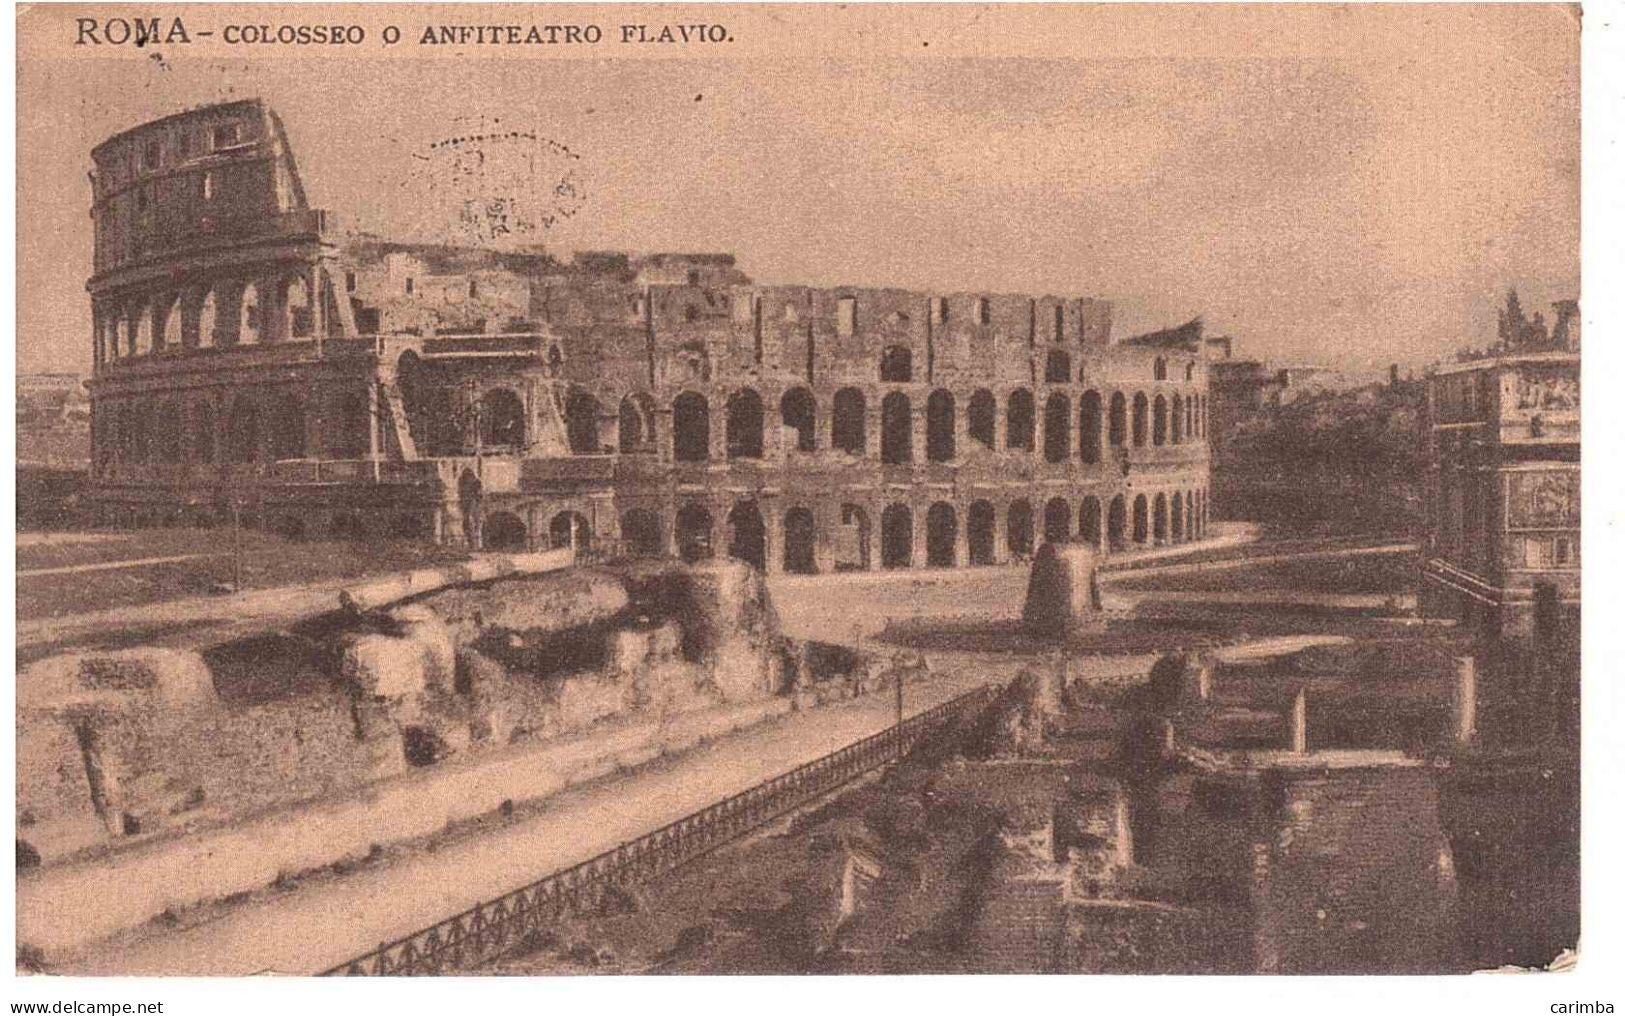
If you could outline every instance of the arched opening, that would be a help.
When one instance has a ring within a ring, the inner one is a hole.
[[[834,543],[834,566],[836,571],[868,570],[871,565],[871,524],[866,512],[860,505],[844,504],[840,506],[840,523]]]
[[[804,387],[794,387],[785,392],[781,399],[780,408],[781,425],[786,432],[784,444],[787,450],[802,453],[810,453],[816,451],[816,402],[812,393]]]
[[[970,439],[988,450],[995,450],[996,416],[996,403],[993,394],[988,389],[978,389],[972,394],[967,407],[967,434]]]
[[[155,415],[153,442],[154,457],[158,462],[169,463],[179,462],[181,458],[181,428],[179,412],[175,404],[167,401],[159,405]]]
[[[958,530],[956,513],[952,505],[946,502],[935,502],[929,509],[927,515],[927,566],[934,568],[949,568],[955,565]]]
[[[516,392],[507,388],[492,388],[481,396],[479,404],[480,441],[483,447],[490,448],[522,449],[525,444],[525,408],[522,400]]]
[[[1152,531],[1153,543],[1162,544],[1167,541],[1169,516],[1167,498],[1163,493],[1159,493],[1154,497],[1152,517]]]
[[[799,507],[789,510],[784,517],[783,568],[787,573],[812,574],[816,572],[816,525],[813,513],[808,508]]]
[[[264,340],[262,321],[262,311],[257,286],[253,283],[247,283],[241,291],[238,303],[238,318],[235,340],[239,343],[257,343]]]
[[[1034,523],[1031,503],[1023,498],[1011,503],[1007,511],[1006,522],[1006,537],[1008,550],[1011,555],[1018,558],[1030,556],[1033,548]]]
[[[1176,393],[1172,398],[1170,442],[1176,445],[1181,443],[1184,431],[1185,404],[1181,396]]]
[[[955,457],[955,404],[952,394],[944,389],[935,389],[929,397],[927,407],[927,460],[934,462],[950,462]]]
[[[184,344],[183,329],[183,305],[178,297],[170,297],[161,304],[160,318],[155,327],[156,344],[157,348],[179,348]]]
[[[1091,389],[1085,392],[1080,402],[1079,419],[1079,448],[1082,461],[1088,464],[1098,463],[1101,457],[1102,419],[1102,407],[1099,392]]]
[[[296,276],[287,281],[284,290],[285,309],[288,334],[294,338],[309,338],[314,332],[314,314],[310,291],[302,277]]]
[[[1048,543],[1065,543],[1070,541],[1072,516],[1070,505],[1064,497],[1055,497],[1045,503],[1043,518],[1043,540]]]
[[[218,332],[218,303],[215,293],[211,288],[204,296],[199,306],[195,344],[200,347],[214,347],[221,344]]]
[[[655,448],[654,406],[648,396],[640,393],[632,393],[622,398],[618,414],[618,448],[622,454],[654,453]]]
[[[865,453],[866,431],[866,402],[863,391],[849,387],[837,390],[833,398],[832,421],[832,447],[861,458]]]
[[[268,414],[272,459],[277,460],[290,460],[306,458],[307,453],[307,435],[305,407],[301,399],[292,395],[284,395],[276,401]]]
[[[1111,550],[1122,550],[1126,545],[1126,514],[1124,498],[1121,494],[1112,499],[1108,510],[1107,533],[1108,545]]]
[[[910,402],[907,396],[901,392],[893,392],[883,400],[882,409],[881,459],[884,464],[905,464],[912,461],[912,414]]]
[[[676,460],[682,462],[703,462],[709,458],[709,416],[708,403],[704,397],[694,392],[683,392],[673,400],[673,455]]]
[[[1079,531],[1081,538],[1097,548],[1102,545],[1101,524],[1102,520],[1100,500],[1092,495],[1084,498],[1080,513]]]
[[[526,550],[528,545],[528,532],[524,521],[514,513],[503,511],[488,513],[483,520],[483,550],[519,552]]]
[[[1184,527],[1185,521],[1184,498],[1182,494],[1176,492],[1172,497],[1169,509],[1170,513],[1170,538],[1172,542],[1182,542],[1187,538]]]
[[[153,351],[153,343],[154,318],[159,312],[154,305],[142,305],[132,312],[132,322],[131,351],[133,355],[144,355]]]
[[[655,512],[645,509],[631,509],[622,515],[620,522],[621,539],[627,555],[634,557],[657,557],[664,552],[664,544],[659,516]]]
[[[1166,399],[1160,394],[1154,399],[1152,440],[1154,446],[1161,446],[1166,444],[1168,420]]]
[[[881,564],[886,569],[908,568],[912,561],[912,513],[908,506],[903,504],[892,504],[883,511],[881,522]]]
[[[549,545],[555,549],[571,548],[579,552],[590,549],[592,535],[589,520],[579,512],[568,510],[557,513],[549,522]]]
[[[1006,414],[1006,448],[1012,450],[1024,450],[1030,452],[1034,449],[1035,407],[1033,395],[1027,389],[1015,389],[1007,399]]]
[[[966,520],[968,563],[973,566],[990,565],[995,562],[995,551],[996,513],[993,504],[985,500],[977,500],[968,507]]]
[[[1195,500],[1192,492],[1187,491],[1184,498],[1185,503],[1186,539],[1195,539],[1197,535]]]
[[[1159,356],[1155,358],[1153,368],[1154,380],[1161,381],[1167,379],[1167,362],[1165,358]]]
[[[907,383],[912,381],[912,352],[908,346],[890,346],[883,350],[880,363],[880,381],[887,383]]]
[[[1070,399],[1063,393],[1053,393],[1048,398],[1045,405],[1044,428],[1044,452],[1045,460],[1052,463],[1064,462],[1070,454],[1070,434],[1071,424]]]
[[[698,504],[689,504],[680,509],[676,518],[676,540],[679,556],[684,562],[692,563],[713,557],[712,534],[712,517],[706,508]]]
[[[256,405],[248,395],[239,395],[232,404],[227,429],[227,449],[228,461],[235,463],[250,463],[258,457],[259,436]]]
[[[1070,379],[1070,357],[1065,351],[1052,349],[1047,353],[1045,368],[1045,382],[1053,384],[1067,383]]]
[[[728,533],[728,556],[748,563],[759,570],[765,569],[765,525],[759,508],[755,500],[744,500],[735,504],[727,516]]]
[[[1133,402],[1132,434],[1134,446],[1145,446],[1147,434],[1147,415],[1148,405],[1146,397],[1143,393],[1136,393]]]
[[[728,459],[748,458],[759,459],[763,453],[763,402],[754,389],[745,388],[734,392],[726,402],[726,449]]]
[[[1133,539],[1136,544],[1143,544],[1147,542],[1148,536],[1148,509],[1146,496],[1141,494],[1136,496],[1133,502]]]
[[[1110,400],[1108,432],[1108,443],[1114,447],[1120,447],[1125,443],[1127,430],[1126,411],[1126,400],[1122,392],[1114,392]]]
[[[600,406],[596,398],[584,389],[571,387],[566,397],[564,410],[567,437],[572,455],[597,455],[603,452],[599,431]]]

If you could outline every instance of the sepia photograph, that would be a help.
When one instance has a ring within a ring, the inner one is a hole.
[[[685,975],[1437,975],[1529,970],[1547,1002],[1573,1002],[1562,972],[1620,959],[1581,949],[1581,838],[1581,265],[1581,35],[1578,4],[1346,5],[28,5],[16,10],[15,981],[18,991],[99,978]]]

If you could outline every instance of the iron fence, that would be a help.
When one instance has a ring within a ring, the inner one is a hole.
[[[434,975],[469,968],[504,955],[531,934],[570,916],[599,909],[610,889],[651,881],[843,785],[890,760],[899,757],[967,711],[987,705],[997,688],[990,684],[955,697],[873,735],[722,800],[617,847],[380,947],[324,972],[324,976]]]

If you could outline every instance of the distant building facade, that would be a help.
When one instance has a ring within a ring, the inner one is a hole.
[[[314,535],[385,532],[495,548],[609,544],[630,553],[741,557],[765,569],[803,572],[994,563],[1030,552],[1039,540],[1086,539],[1107,550],[1194,540],[1208,521],[1207,372],[1199,323],[1114,342],[1109,304],[1098,299],[755,285],[728,254],[580,253],[566,265],[543,253],[331,237],[322,212],[309,208],[281,123],[266,105],[250,100],[181,113],[116,135],[94,150],[96,265],[89,286],[95,323],[93,495],[106,522],[205,521],[234,506],[270,527]]]
[[[1572,301],[1559,301],[1555,326],[1549,334],[1541,321],[1524,322],[1514,296],[1503,313],[1501,343],[1476,358],[1437,369],[1427,381],[1425,439],[1427,443],[1426,520],[1421,606],[1426,615],[1460,618],[1489,635],[1514,637],[1549,636],[1574,627],[1580,604],[1580,361],[1578,309]]]

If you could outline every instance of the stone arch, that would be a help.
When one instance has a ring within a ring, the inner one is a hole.
[[[837,532],[835,541],[835,571],[869,570],[872,561],[871,522],[866,510],[860,505],[847,503],[840,506],[840,527]]]
[[[1155,358],[1153,366],[1153,379],[1157,381],[1167,380],[1167,360],[1163,357],[1159,356]]]
[[[1046,400],[1044,418],[1044,457],[1047,462],[1056,463],[1064,462],[1070,456],[1070,441],[1071,421],[1070,400],[1066,394],[1054,391]]]
[[[816,399],[810,390],[802,386],[789,388],[781,397],[779,410],[781,426],[785,431],[793,432],[794,440],[787,445],[787,450],[802,453],[810,453],[816,450],[817,427],[816,423],[817,409]]]
[[[814,514],[809,508],[797,506],[785,513],[783,523],[784,530],[782,564],[785,572],[800,574],[816,574],[816,545],[817,529]]]
[[[283,318],[286,324],[286,335],[293,338],[310,338],[314,333],[314,303],[310,289],[303,275],[292,275],[282,281],[279,295]]]
[[[482,540],[480,549],[499,551],[525,551],[528,546],[528,531],[525,523],[517,514],[506,511],[496,511],[485,514],[481,523]]]
[[[683,561],[690,563],[710,558],[714,555],[712,530],[713,526],[712,516],[703,504],[691,503],[680,508],[677,514],[675,535],[678,554]]]
[[[222,344],[219,334],[220,325],[219,314],[219,300],[214,289],[210,287],[203,295],[198,304],[197,316],[193,338],[193,346],[212,348]]]
[[[684,391],[673,400],[673,457],[680,462],[702,462],[709,460],[709,414],[708,403],[704,396],[692,391]]]
[[[1126,513],[1124,496],[1120,494],[1113,497],[1109,505],[1107,521],[1107,538],[1109,550],[1122,550],[1127,544],[1126,535]]]
[[[933,462],[951,462],[955,456],[955,401],[952,394],[946,389],[934,389],[928,398],[926,418],[926,448],[927,460]]]
[[[1155,496],[1153,503],[1152,520],[1152,542],[1159,545],[1167,542],[1168,536],[1169,511],[1166,494],[1158,492]]]
[[[912,351],[908,346],[893,345],[885,348],[882,352],[879,369],[879,380],[884,383],[908,383],[912,381]]]
[[[255,461],[259,454],[259,438],[257,405],[252,397],[246,393],[240,393],[231,403],[227,424],[227,460],[234,463],[247,463]]]
[[[267,336],[265,308],[261,301],[258,287],[253,281],[244,284],[238,293],[237,308],[237,325],[234,335],[236,344],[257,343],[266,341]]]
[[[1124,445],[1127,437],[1127,402],[1122,392],[1118,391],[1112,394],[1109,405],[1108,444],[1113,447],[1120,447]]]
[[[882,405],[881,461],[886,464],[906,464],[912,462],[912,409],[908,396],[899,390],[886,395]]]
[[[1045,543],[1069,543],[1072,533],[1072,519],[1070,503],[1063,497],[1056,496],[1045,502],[1043,520],[1043,538]]]
[[[1133,541],[1137,544],[1145,544],[1148,539],[1148,509],[1147,500],[1144,494],[1135,495],[1133,503]]]
[[[1017,557],[1026,557],[1032,553],[1034,529],[1032,505],[1027,499],[1017,499],[1008,506],[1006,517],[1006,542],[1010,554]]]
[[[1172,496],[1169,508],[1170,516],[1170,522],[1169,541],[1176,543],[1186,540],[1185,523],[1184,495],[1176,491]]]
[[[749,563],[758,570],[766,570],[766,539],[765,524],[759,506],[755,500],[745,499],[737,502],[727,515],[728,533],[728,557]]]
[[[582,387],[570,386],[565,399],[564,412],[566,433],[572,455],[595,455],[603,453],[599,429],[600,406],[596,397]]]
[[[1102,546],[1102,516],[1100,500],[1094,494],[1084,497],[1080,510],[1079,533],[1082,539],[1098,548]]]
[[[759,459],[763,456],[764,411],[762,399],[754,389],[742,388],[731,394],[726,403],[726,438],[727,458],[732,459],[742,458]]]
[[[1046,382],[1052,384],[1064,384],[1071,380],[1070,356],[1066,351],[1057,349],[1050,349],[1046,356],[1044,377]]]
[[[895,503],[883,509],[881,521],[881,564],[886,569],[908,568],[912,562],[913,526],[912,512],[907,504]]]
[[[1080,401],[1079,418],[1079,451],[1082,461],[1087,464],[1094,464],[1100,462],[1102,451],[1102,411],[1101,398],[1098,391],[1091,389],[1084,393]]]
[[[1011,392],[1006,401],[1006,448],[1010,450],[1022,450],[1031,452],[1034,448],[1036,412],[1034,398],[1031,392],[1022,388]]]
[[[139,304],[131,313],[130,336],[130,349],[132,357],[146,355],[153,351],[154,318],[160,312],[154,303]]]
[[[663,531],[657,512],[645,509],[630,509],[622,515],[620,522],[621,540],[629,557],[659,557],[664,551]]]
[[[170,295],[155,305],[154,342],[156,349],[179,349],[185,344],[184,333],[184,305],[179,295]]]
[[[996,511],[992,503],[986,500],[976,500],[969,505],[966,515],[967,545],[968,564],[974,566],[995,564]]]
[[[512,389],[505,387],[494,387],[485,391],[480,397],[478,404],[479,443],[484,447],[521,449],[525,446],[526,414],[522,398]]]
[[[1187,430],[1186,422],[1188,418],[1187,403],[1178,392],[1172,396],[1170,439],[1171,443],[1177,445],[1181,443]]]
[[[1162,446],[1167,443],[1168,429],[1168,405],[1164,395],[1158,394],[1155,398],[1153,405],[1152,436],[1152,442],[1154,446]]]
[[[1135,393],[1133,400],[1133,409],[1132,430],[1133,444],[1137,447],[1145,445],[1147,436],[1147,424],[1148,402],[1144,393]]]
[[[859,388],[847,387],[836,391],[833,398],[831,443],[833,447],[854,456],[863,457],[866,452],[866,400],[863,392]]]
[[[618,449],[622,454],[649,453],[656,451],[655,407],[652,398],[645,393],[635,392],[626,395],[620,402],[618,414]]]
[[[996,440],[996,423],[997,411],[995,397],[991,391],[985,388],[974,390],[968,402],[966,411],[967,419],[967,434],[970,439],[988,450],[995,450]]]
[[[305,402],[296,394],[284,393],[276,397],[267,414],[272,460],[304,459],[308,454],[308,440]]]
[[[958,520],[953,504],[939,500],[931,505],[927,513],[926,565],[933,568],[950,568],[956,564],[956,547],[958,536]]]
[[[555,514],[550,521],[548,532],[550,546],[556,549],[571,548],[579,552],[590,550],[592,542],[592,531],[590,522],[582,513],[572,510],[564,510]]]

